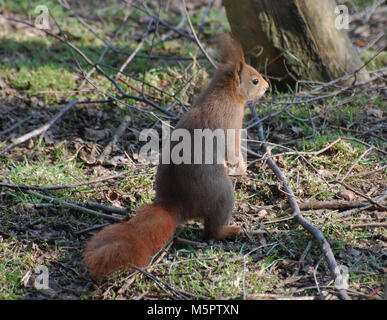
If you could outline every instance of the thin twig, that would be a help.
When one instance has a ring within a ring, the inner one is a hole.
[[[108,205],[104,205],[96,202],[88,201],[84,204],[88,207],[90,207],[96,209],[101,210],[105,212],[120,214],[124,215],[129,214],[127,213],[131,211],[128,209],[126,209]]]
[[[373,147],[366,149],[357,159],[356,159],[346,173],[340,180],[340,182],[342,182],[346,179],[353,169],[365,155],[373,149]]]
[[[142,38],[140,42],[135,49],[131,54],[126,60],[117,73],[116,72],[115,80],[117,80],[121,72],[122,73],[124,71],[129,64],[135,57],[144,44],[146,39],[148,36],[150,32],[150,29],[153,24],[153,19],[151,18],[149,23],[148,24],[145,35]]]
[[[129,15],[127,12],[123,21],[119,27],[114,34],[111,40],[112,41],[118,36],[128,21]],[[88,77],[89,79],[96,70],[97,69],[93,66],[92,68],[87,74],[78,89],[80,89],[86,84],[87,80]],[[97,64],[100,64],[105,56],[108,50],[108,49],[112,48],[108,45],[106,45],[98,60]]]
[[[112,83],[122,96],[121,95],[120,99],[127,98],[146,103],[146,104],[150,105],[171,118],[176,120],[178,118],[173,112],[169,111],[152,101],[145,97],[138,96],[134,96],[126,93],[120,86],[115,79],[114,79],[101,68],[99,64],[92,61],[85,53],[72,43],[66,39],[65,39],[50,31],[45,29],[41,29],[37,28],[34,24],[21,20],[4,16],[0,14],[0,16],[4,17],[5,19],[27,25],[31,27],[41,31],[54,38],[64,43],[72,49],[79,55],[91,66],[95,67],[97,71],[110,81]],[[118,98],[115,99],[119,100]]]
[[[323,300],[324,298],[324,297],[320,289],[319,283],[317,279],[317,273],[318,267],[321,261],[321,258],[320,258],[317,263],[315,267],[313,269],[313,276],[316,286],[318,293]]]
[[[186,15],[189,26],[194,38],[196,43],[202,52],[208,60],[212,65],[215,69],[217,67],[216,63],[213,60],[208,54],[202,45],[199,39],[198,38],[196,33],[194,29],[188,12],[186,6],[185,0],[182,0],[183,5],[183,9],[185,14]]]
[[[179,299],[186,300],[190,298],[185,295],[185,294],[177,290],[164,281],[163,281],[151,273],[143,269],[131,264],[130,267],[143,274],[152,280],[162,289],[168,293],[172,293],[173,295]]]
[[[130,88],[137,92],[142,93],[142,90],[136,87],[132,84],[122,78],[122,77],[118,77],[118,81],[122,82]],[[145,92],[144,94],[148,97],[159,102],[162,102],[163,99],[150,94]]]
[[[125,116],[123,120],[114,134],[113,138],[112,139],[106,146],[103,151],[99,156],[97,160],[98,163],[103,163],[106,157],[109,156],[112,151],[114,146],[115,146],[122,135],[125,131],[128,126],[130,121],[131,121],[131,117],[129,116]]]
[[[140,42],[132,53],[125,61],[122,65],[119,70],[116,74],[115,79],[117,80],[118,78],[120,73],[124,71],[130,62],[131,62],[138,52],[142,47],[145,41],[145,38],[142,38]]]
[[[177,243],[178,242],[187,246],[197,247],[201,248],[203,247],[207,247],[208,245],[207,243],[194,241],[186,239],[180,237],[176,237],[175,239]]]
[[[368,175],[371,175],[377,172],[387,169],[387,165],[384,166],[379,168],[376,168],[378,169],[362,172],[355,174],[350,175],[346,177],[346,179],[356,177],[360,177],[358,176],[364,177]]]
[[[185,23],[186,17],[184,14],[184,10],[180,7],[181,15],[181,20],[177,26],[176,29],[179,30],[183,27]],[[166,34],[165,34],[161,37],[161,41],[165,41],[167,39],[172,35],[173,35],[174,31],[172,29],[171,31]]]
[[[351,223],[350,228],[354,228],[371,227],[383,227],[383,228],[387,227],[387,222],[383,222],[379,223],[375,222],[369,222],[371,223],[366,223],[352,224]]]
[[[27,193],[51,202],[53,202],[60,205],[80,212],[89,214],[116,221],[120,221],[124,220],[121,217],[117,217],[112,215],[108,215],[97,211],[82,207],[82,206],[63,200],[49,196],[45,195],[41,193],[29,190],[28,189]]]
[[[200,24],[198,28],[197,36],[199,37],[203,30],[203,26],[207,17],[208,14],[212,6],[213,2],[213,0],[209,0],[208,3],[208,4],[201,20]]]
[[[374,149],[378,152],[383,153],[381,154],[387,155],[387,151],[381,150],[383,149],[377,148],[377,147],[367,143],[356,138],[350,137],[343,137],[345,136],[341,137],[338,139],[344,140],[357,142],[358,143]]]
[[[11,132],[20,126],[24,123],[29,120],[33,117],[31,114],[30,116],[26,118],[21,120],[15,124],[8,128],[2,131],[0,131],[0,136],[7,134]]]
[[[80,230],[75,232],[75,235],[79,236],[79,235],[92,231],[103,228],[106,226],[110,225],[110,223],[104,223],[102,224],[94,225],[90,227]]]
[[[148,14],[150,18],[156,19],[160,24],[169,29],[173,31],[179,35],[188,39],[194,42],[195,40],[193,37],[188,34],[185,33],[176,28],[177,27],[172,26],[163,20],[158,16],[154,15],[148,10],[146,6],[143,8],[137,5],[133,4],[132,5],[132,6]],[[128,3],[128,0],[124,0],[124,1]]]
[[[75,99],[71,101],[58,113],[47,123],[39,128],[36,129],[16,139],[9,145],[1,150],[0,151],[0,156],[4,154],[6,152],[12,149],[18,145],[25,142],[34,137],[43,134],[65,113],[75,105],[78,101],[79,100]]]

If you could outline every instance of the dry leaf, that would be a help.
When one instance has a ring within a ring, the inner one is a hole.
[[[97,130],[90,128],[85,128],[85,138],[88,140],[96,141],[105,139],[111,135],[111,133],[110,129],[105,129]]]
[[[368,43],[366,41],[359,39],[354,42],[357,46],[362,47],[364,47],[368,45]]]
[[[258,217],[262,219],[263,218],[269,213],[264,209],[260,210],[258,213]]]
[[[348,201],[352,201],[354,198],[355,197],[353,192],[349,190],[342,190],[336,194],[340,198],[342,198]]]
[[[383,111],[378,109],[367,109],[366,111],[366,115],[369,116],[377,118],[382,118],[383,116]]]

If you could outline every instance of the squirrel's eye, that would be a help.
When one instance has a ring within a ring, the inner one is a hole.
[[[259,83],[259,80],[256,78],[252,80],[253,84],[256,85]]]

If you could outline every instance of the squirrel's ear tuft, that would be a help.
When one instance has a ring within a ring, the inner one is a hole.
[[[228,34],[221,34],[216,37],[215,43],[219,51],[219,60],[221,64],[227,64],[229,63],[237,65],[240,62],[245,63],[244,54],[243,49],[239,41],[235,39],[232,35]]]

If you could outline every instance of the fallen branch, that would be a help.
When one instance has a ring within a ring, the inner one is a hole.
[[[30,116],[26,118],[21,120],[15,124],[8,128],[2,131],[0,131],[0,136],[4,135],[11,132],[20,126],[25,122],[29,120],[33,117],[31,114]]]
[[[34,137],[45,133],[58,119],[62,117],[64,113],[65,113],[75,105],[78,101],[79,100],[75,99],[71,101],[58,113],[46,124],[16,139],[9,145],[1,150],[0,151],[0,156],[4,154],[6,152],[12,149],[18,145],[23,143]]]
[[[207,247],[208,245],[207,243],[194,241],[186,239],[180,237],[176,237],[175,240],[178,243],[182,244],[186,246],[198,247],[200,248]]]
[[[387,227],[387,222],[383,222],[379,223],[375,222],[369,222],[371,223],[367,223],[351,224],[350,226],[351,230],[353,228],[372,227],[383,227],[383,228]]]
[[[352,216],[356,213],[360,211],[363,211],[368,209],[374,207],[374,205],[368,203],[367,205],[362,207],[350,209],[345,211],[340,212],[338,215],[342,217],[348,216]],[[387,192],[383,192],[382,194],[378,196],[373,198],[373,200],[379,203],[381,203],[387,196]]]
[[[126,209],[113,206],[105,205],[96,202],[88,201],[84,204],[87,206],[91,208],[102,210],[105,212],[115,213],[125,215],[131,210],[127,209]]]
[[[51,202],[53,202],[64,207],[66,207],[80,212],[89,214],[93,215],[112,220],[122,222],[123,218],[105,214],[97,211],[82,207],[82,206],[66,201],[52,197],[45,195],[41,193],[29,190],[27,193]]]
[[[271,157],[267,158],[267,163],[271,169],[282,183],[283,184],[283,188],[287,196],[290,206],[292,210],[292,215],[296,221],[302,225],[307,231],[313,235],[318,242],[322,251],[327,259],[329,269],[335,281],[340,279],[341,275],[336,260],[334,256],[331,248],[328,242],[325,238],[322,232],[318,229],[310,224],[301,214],[300,209],[293,191],[288,182],[285,176],[279,168]],[[260,140],[265,141],[263,130],[262,123],[257,114],[253,106],[250,104],[250,108],[256,120],[258,128],[258,133],[260,137]],[[339,289],[339,294],[342,299],[347,300],[351,300],[347,293],[345,289]],[[270,155],[270,151],[267,147],[265,143],[263,143],[263,147],[266,153]]]
[[[332,200],[330,201],[309,201],[301,203],[299,203],[299,209],[302,210],[317,210],[321,209],[340,210],[346,210],[355,208],[359,208],[368,206],[369,204],[368,202],[358,201],[336,200]]]

